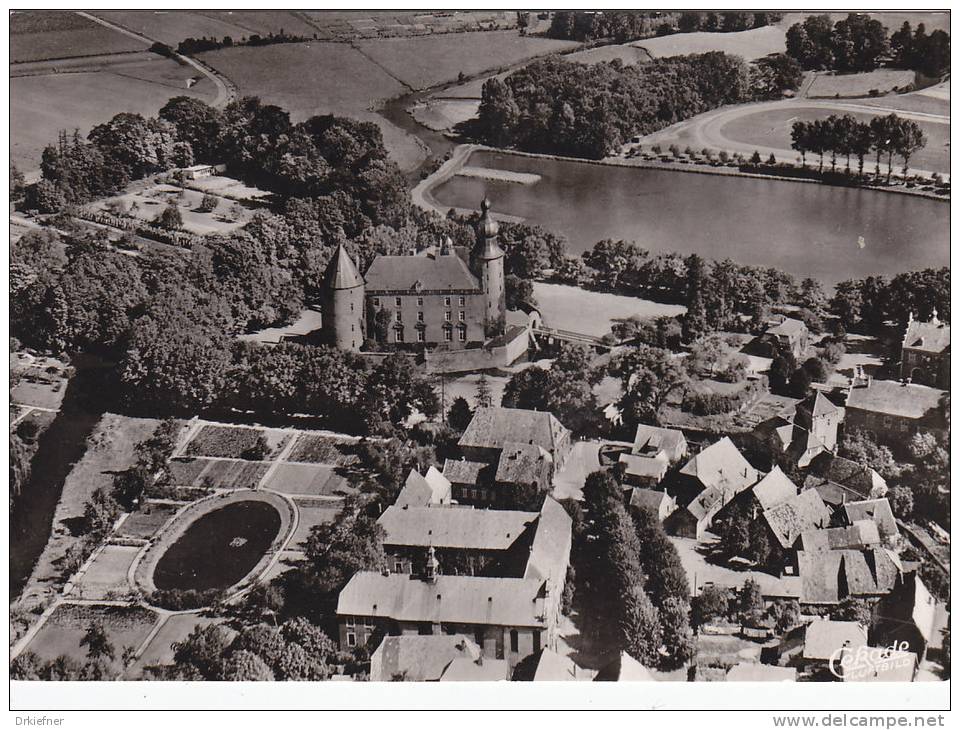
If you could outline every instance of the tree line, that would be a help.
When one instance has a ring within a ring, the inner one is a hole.
[[[908,21],[891,36],[881,22],[864,13],[850,13],[847,17],[834,23],[829,15],[812,15],[791,26],[786,33],[787,53],[798,61],[805,70],[834,70],[842,72],[859,72],[870,71],[889,61],[895,65],[919,71],[929,77],[939,77],[950,70],[950,38],[948,33],[937,29],[928,36],[922,23],[912,32]]]
[[[779,68],[751,66],[738,57],[718,52],[663,58],[635,66],[624,66],[619,60],[591,65],[570,63],[556,58],[535,62],[501,79],[493,78],[484,83],[478,120],[473,125],[478,136],[494,147],[515,147],[529,151],[599,159],[614,151],[633,135],[648,134],[721,105],[768,97],[771,83],[796,83],[800,76]]]
[[[661,36],[679,32],[683,33],[699,31],[714,32],[734,32],[763,27],[780,21],[784,14],[773,12],[666,12],[610,11],[594,12],[574,11],[559,11],[554,13],[547,35],[553,38],[586,42],[605,40],[622,43],[656,35]]]
[[[802,165],[806,167],[806,154],[811,153],[819,154],[819,172],[823,172],[824,156],[830,152],[831,172],[835,172],[838,155],[846,158],[846,173],[849,174],[851,157],[856,158],[858,165],[857,176],[863,177],[866,156],[872,152],[876,154],[875,176],[879,179],[881,158],[886,155],[887,167],[886,183],[889,183],[892,175],[894,155],[899,156],[903,161],[902,175],[907,176],[911,157],[926,146],[926,138],[918,123],[893,114],[873,118],[868,122],[861,122],[852,114],[832,115],[822,120],[793,122],[791,133],[791,147],[801,154]]]

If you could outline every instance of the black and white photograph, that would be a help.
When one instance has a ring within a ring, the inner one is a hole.
[[[605,707],[673,710],[758,709],[757,727],[786,726],[791,712],[831,725],[819,708],[869,715],[904,710],[910,727],[941,727],[950,703],[951,13],[946,9],[210,9],[9,9],[9,709],[24,718],[70,710],[279,709],[337,703],[386,709],[403,697],[445,697],[445,707]],[[192,700],[151,700],[181,687]]]

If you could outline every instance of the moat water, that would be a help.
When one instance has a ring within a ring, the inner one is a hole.
[[[518,217],[568,237],[570,253],[580,254],[604,238],[632,240],[648,250],[698,254],[715,259],[730,258],[740,263],[777,267],[800,277],[813,276],[829,286],[846,279],[877,275],[891,276],[909,270],[949,265],[949,203],[904,194],[794,182],[603,165],[529,157],[500,152],[481,151],[472,154],[467,164],[537,174],[543,178],[533,186],[456,176],[432,190],[440,205],[475,209],[485,194],[491,199],[494,211]]]

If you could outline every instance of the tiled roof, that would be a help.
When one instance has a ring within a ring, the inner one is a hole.
[[[553,497],[547,496],[535,526],[535,531],[523,577],[529,579],[549,580],[553,589],[557,591],[565,579],[570,556],[572,520],[564,508]]]
[[[824,502],[833,506],[838,506],[846,502],[862,499],[862,494],[841,484],[810,475],[805,478],[804,485],[804,491],[811,489],[817,490]]]
[[[887,490],[887,484],[878,473],[869,467],[865,467],[851,460],[825,452],[820,454],[811,461],[810,471],[826,480],[842,485],[858,493],[862,499],[872,496],[882,496]],[[805,484],[816,483],[811,475],[805,479]]]
[[[459,256],[453,254],[432,256],[376,256],[366,273],[366,294],[391,291],[409,291],[413,293],[417,284],[424,290],[440,291],[461,290],[481,290],[478,281]]]
[[[716,487],[707,487],[690,502],[686,508],[695,519],[699,522],[706,518],[712,517],[724,504],[724,492]]]
[[[881,540],[876,523],[869,520],[860,520],[849,526],[807,530],[802,533],[801,538],[802,549],[806,551],[829,550],[866,547],[878,544]]]
[[[415,469],[411,471],[395,502],[396,507],[420,507],[432,504],[449,504],[451,496],[451,483],[432,465],[424,477]]]
[[[509,443],[504,446],[499,461],[495,477],[496,482],[508,484],[519,484],[540,483],[541,475],[548,471],[553,460],[549,453],[539,446],[528,444]]]
[[[806,330],[806,326],[802,321],[785,317],[780,323],[767,329],[766,333],[775,336],[784,335],[789,337],[800,333]]]
[[[870,520],[876,522],[881,538],[886,539],[893,539],[899,536],[899,530],[889,502],[886,498],[853,502],[849,502],[844,505],[844,513],[848,522],[852,523],[862,520]]]
[[[830,520],[830,511],[823,502],[816,490],[807,490],[772,508],[763,512],[763,517],[782,546],[787,549],[792,548],[802,532],[809,529],[826,527]]]
[[[531,677],[533,681],[577,681],[577,665],[567,656],[561,655],[548,648],[544,648],[537,659],[535,674]]]
[[[406,575],[363,571],[355,574],[341,592],[338,599],[337,614],[370,617],[381,617],[407,623],[456,623],[541,628],[545,626],[541,602],[543,581],[528,579],[439,575],[434,583]]]
[[[946,392],[938,389],[917,384],[911,384],[885,380],[872,380],[868,385],[853,387],[847,397],[846,408],[913,419],[928,419],[939,423],[943,420],[940,411],[941,398]]]
[[[490,467],[487,463],[462,460],[445,459],[443,474],[451,483],[466,485],[477,485],[480,479],[480,475],[483,470]]]
[[[447,668],[441,677],[439,681],[467,681],[472,682],[505,681],[509,679],[509,662],[505,660],[492,659],[488,657],[482,657],[476,661],[466,658],[454,659]]]
[[[629,504],[632,507],[647,509],[658,515],[660,507],[664,500],[670,499],[665,492],[650,489],[638,488],[633,488],[631,494]]]
[[[834,404],[820,391],[816,391],[798,404],[795,408],[807,410],[813,417],[818,417],[835,413],[839,411],[839,407]]]
[[[449,508],[392,506],[385,510],[378,521],[385,531],[384,545],[471,549],[476,550],[507,550],[537,517],[538,513],[507,510],[491,510],[460,507]]]
[[[706,487],[715,486],[732,496],[753,484],[759,479],[759,474],[740,453],[729,437],[725,437],[705,449],[688,461],[679,473],[695,478]]]
[[[832,551],[812,552],[803,550],[797,553],[798,570],[801,581],[800,602],[804,604],[837,604],[841,599],[839,588],[843,556],[841,551]]]
[[[835,604],[849,597],[869,597],[886,594],[894,589],[901,574],[900,567],[894,556],[885,548],[872,548],[864,550],[852,550],[802,551],[797,554],[801,583],[801,603],[818,604]]]
[[[553,455],[557,444],[567,430],[551,413],[522,409],[495,407],[481,407],[476,410],[470,423],[459,441],[460,447],[502,448],[508,444],[516,443],[537,445]]]
[[[753,494],[762,508],[768,510],[798,495],[798,488],[782,471],[779,466],[775,466],[772,470],[753,486]]]
[[[323,281],[325,289],[348,289],[363,285],[364,281],[351,258],[341,243],[336,249],[324,273]]]
[[[847,595],[855,597],[860,596],[872,596],[886,594],[893,590],[901,573],[898,564],[885,548],[876,548],[867,550],[842,550],[842,575],[845,582]]]
[[[600,669],[593,681],[616,681],[620,682],[635,681],[656,681],[649,669],[642,664],[625,651],[621,651],[618,655]]]
[[[950,348],[950,324],[938,321],[925,322],[913,321],[908,324],[903,341],[904,347],[936,353],[942,352]]]
[[[370,681],[392,681],[395,676],[402,675],[405,681],[438,681],[447,667],[454,659],[465,658],[473,661],[481,656],[482,650],[469,638],[458,635],[422,635],[386,636],[371,657]]]
[[[829,660],[839,648],[846,646],[854,650],[862,646],[867,646],[867,630],[857,622],[845,621],[815,620],[806,627],[803,657],[809,659]]]
[[[770,682],[791,682],[796,681],[796,669],[791,667],[783,667],[765,664],[742,662],[735,665],[728,670],[725,681]]]
[[[625,473],[632,476],[661,480],[669,467],[669,462],[665,454],[661,453],[654,457],[639,456],[634,454],[624,453],[620,453],[619,462],[625,465]]]
[[[646,450],[661,450],[674,451],[686,441],[682,431],[643,424],[638,424],[636,432],[633,449],[634,454],[639,454]]]

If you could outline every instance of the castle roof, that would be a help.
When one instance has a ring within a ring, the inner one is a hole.
[[[759,478],[759,473],[746,460],[727,436],[706,448],[687,462],[680,471],[681,474],[697,479],[704,487],[716,487],[725,493],[738,493],[756,482]]]
[[[499,225],[490,212],[490,201],[485,198],[481,204],[481,215],[477,225],[478,241],[473,253],[478,259],[489,260],[504,257],[504,252],[495,241],[499,231]]]
[[[868,385],[852,387],[847,399],[846,407],[871,412],[913,419],[923,419],[940,424],[943,420],[940,410],[941,399],[945,392],[936,388],[887,380],[872,380]]]
[[[903,342],[904,347],[935,353],[940,353],[948,350],[950,346],[950,325],[940,321],[936,318],[929,322],[912,321],[908,323]]]
[[[341,243],[336,249],[328,265],[323,278],[324,287],[329,290],[348,289],[364,285],[364,281],[352,259]]]
[[[557,443],[562,439],[567,430],[550,412],[500,407],[479,407],[459,441],[460,447],[503,448],[510,444],[527,443],[540,447],[552,455],[556,452]]]
[[[383,543],[389,545],[486,550],[507,550],[538,517],[538,513],[507,510],[476,510],[469,508],[406,507],[394,505],[385,510],[378,520],[385,532]]]
[[[367,293],[399,291],[414,293],[419,290],[436,291],[450,291],[465,290],[480,291],[479,283],[459,255],[431,255],[422,256],[398,255],[388,256],[376,256],[366,273]]]

